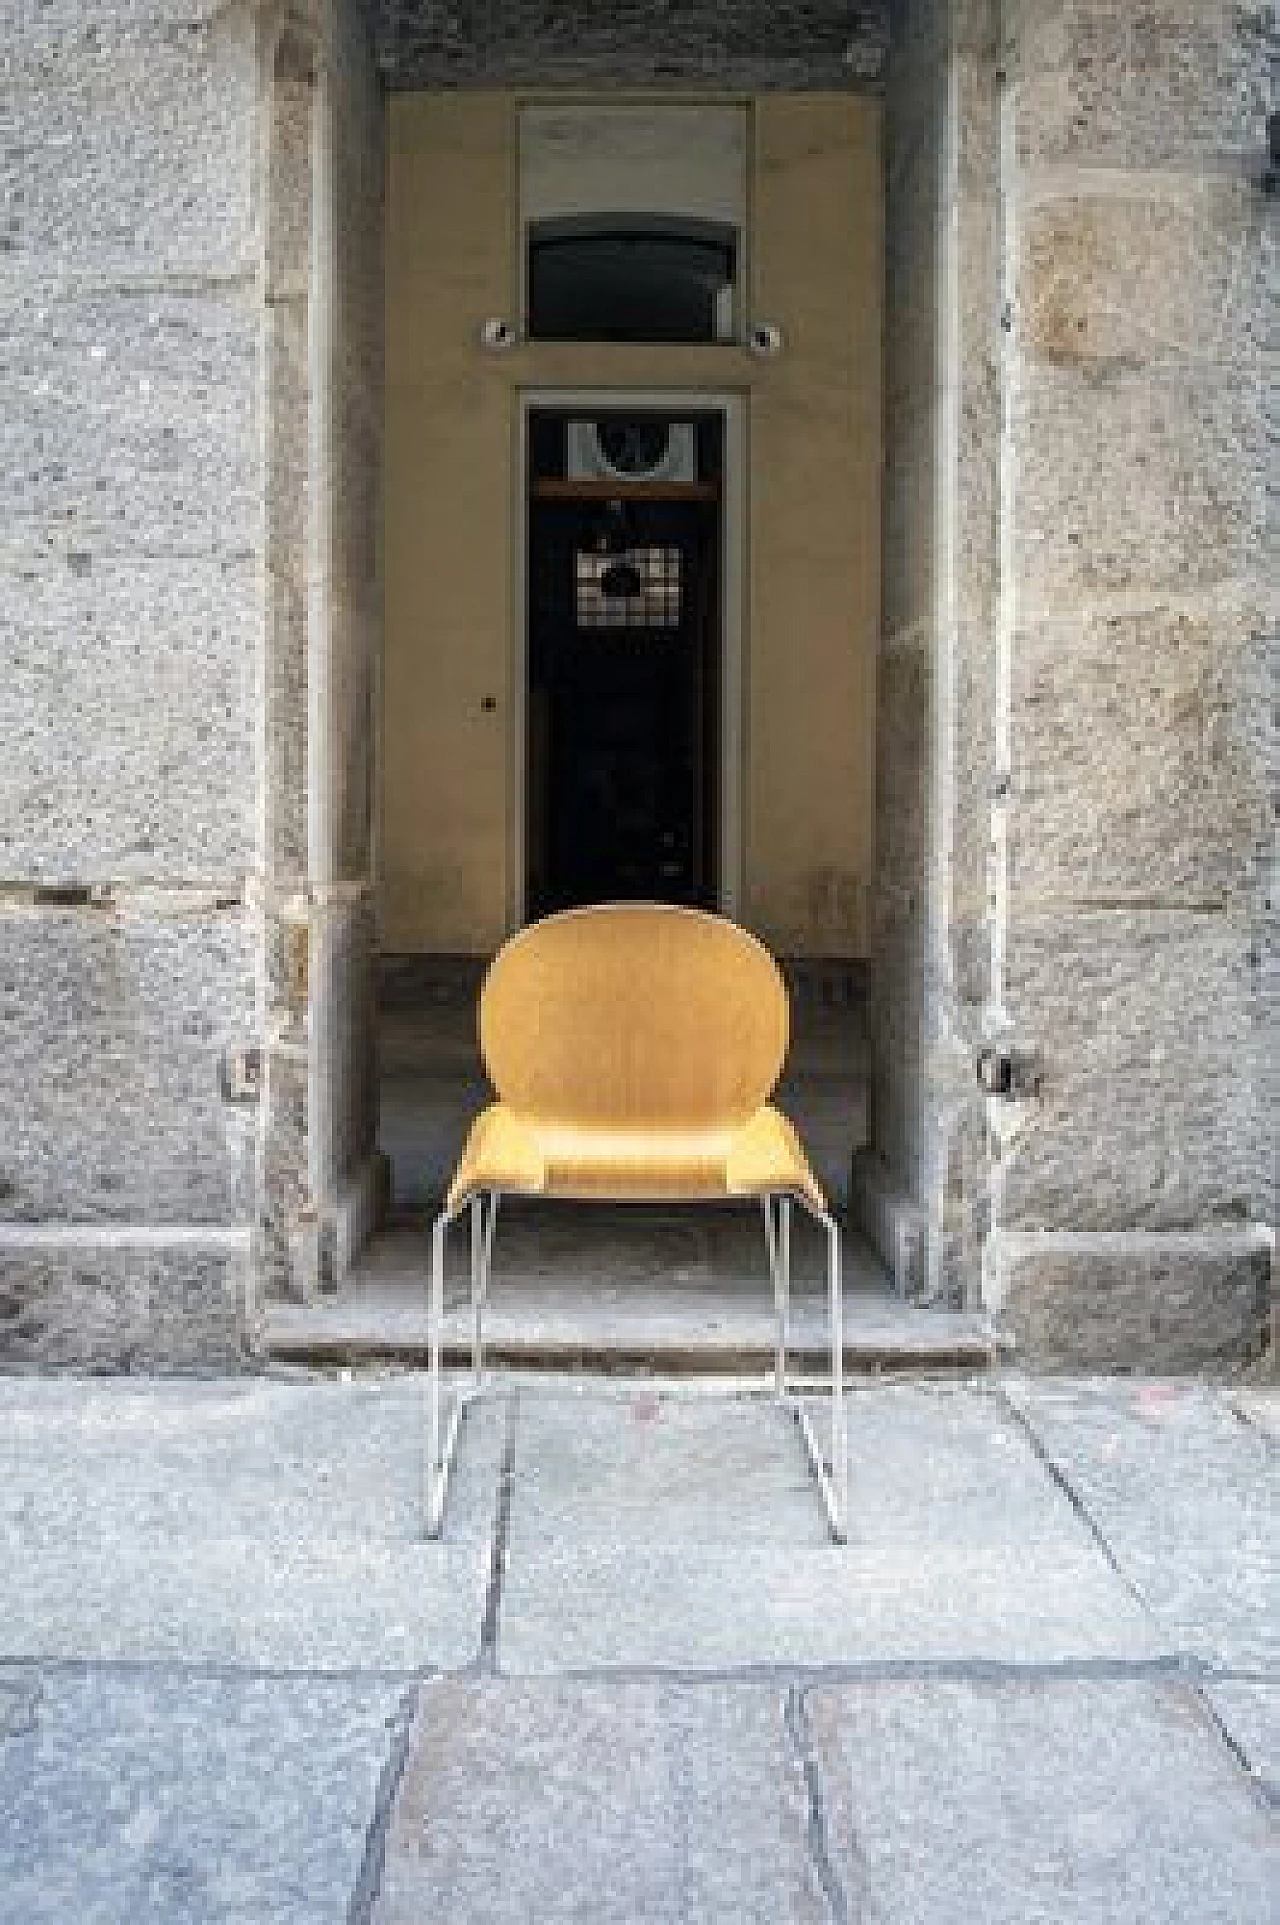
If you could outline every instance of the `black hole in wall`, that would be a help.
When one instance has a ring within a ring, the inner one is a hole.
[[[56,907],[76,907],[89,905],[93,899],[92,890],[88,885],[68,884],[38,886],[34,892],[34,900],[38,905]]]

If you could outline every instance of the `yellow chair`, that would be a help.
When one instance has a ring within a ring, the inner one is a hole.
[[[499,1100],[476,1118],[442,1210],[432,1226],[427,1530],[440,1535],[462,1416],[484,1381],[482,1327],[498,1202],[502,1195],[692,1203],[748,1197],[761,1200],[777,1316],[775,1390],[798,1422],[834,1538],[844,1542],[847,1524],[847,1452],[842,1410],[841,1238],[792,1126],[768,1101],[783,1067],[789,1032],[788,998],[778,967],[762,945],[729,920],[697,911],[645,903],[619,903],[568,911],[523,929],[503,947],[490,966],[480,997],[481,1052]],[[804,1407],[786,1393],[792,1202],[800,1204],[826,1230],[831,1347],[831,1449],[825,1460]],[[445,1236],[450,1224],[470,1212],[473,1387],[457,1398],[443,1423],[441,1365]]]

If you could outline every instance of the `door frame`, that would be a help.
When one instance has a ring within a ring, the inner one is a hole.
[[[528,558],[529,414],[536,409],[641,410],[678,414],[682,410],[719,413],[723,422],[723,465],[721,507],[721,626],[718,910],[733,918],[740,914],[742,891],[742,821],[745,735],[744,686],[746,559],[746,397],[725,392],[682,389],[537,388],[518,390],[514,571],[514,643],[509,842],[509,923],[514,930],[525,924],[527,905]]]

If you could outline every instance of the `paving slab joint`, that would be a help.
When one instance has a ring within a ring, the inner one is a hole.
[[[1280,1810],[1280,1790],[1268,1780],[1263,1767],[1255,1763],[1224,1720],[1206,1689],[1203,1675],[1190,1672],[1186,1676],[1187,1687],[1194,1697],[1198,1708],[1217,1738],[1225,1748],[1237,1769],[1243,1774],[1251,1792],[1263,1810],[1269,1812]]]
[[[1081,1496],[1043,1442],[1026,1412],[1021,1410],[1004,1385],[996,1383],[995,1395],[1026,1439],[1034,1456],[1066,1499],[1091,1536],[1110,1568],[1146,1617],[1155,1620],[1148,1600],[1138,1585],[1122,1566],[1112,1546]]]
[[[40,1707],[44,1689],[42,1675],[37,1671],[31,1672],[25,1667],[10,1674],[8,1664],[0,1660],[0,1690],[8,1700],[7,1706],[0,1698],[0,1741],[34,1735],[38,1728]]]
[[[411,1733],[419,1695],[418,1685],[414,1685],[404,1694],[388,1724],[390,1739],[388,1755],[379,1778],[360,1869],[348,1906],[347,1925],[369,1925],[381,1889],[390,1824],[408,1756]]]
[[[1271,1454],[1276,1454],[1280,1449],[1280,1441],[1274,1429],[1260,1419],[1257,1413],[1242,1403],[1233,1395],[1226,1399],[1227,1407],[1239,1424],[1255,1439],[1260,1439],[1264,1448]]]
[[[826,1805],[817,1763],[814,1756],[804,1689],[793,1683],[788,1689],[784,1709],[786,1730],[803,1776],[808,1808],[807,1845],[816,1880],[825,1900],[833,1925],[848,1925],[851,1917],[849,1903],[834,1866],[829,1845]]]
[[[507,1403],[505,1435],[499,1475],[491,1562],[481,1630],[478,1669],[487,1673],[496,1673],[498,1666],[498,1642],[501,1605],[508,1550],[514,1482],[519,1392],[515,1391]]]

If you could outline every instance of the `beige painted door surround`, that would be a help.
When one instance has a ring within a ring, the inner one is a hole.
[[[727,464],[740,498],[735,716],[726,718],[726,781],[738,790],[725,815],[737,846],[725,856],[726,906],[780,951],[800,956],[862,956],[874,856],[875,668],[880,589],[882,210],[880,103],[847,94],[772,94],[730,102],[741,139],[745,263],[737,341],[690,345],[529,341],[522,334],[523,243],[519,189],[522,116],[558,109],[558,101],[503,92],[397,94],[390,99],[386,265],[385,637],[381,833],[382,945],[389,952],[490,953],[523,915],[523,424],[534,396],[673,397],[725,409],[738,450]],[[742,330],[764,320],[779,327],[783,348],[771,358],[751,353]],[[482,338],[486,319],[509,321],[515,344],[495,352]],[[722,197],[733,142],[714,148]],[[663,100],[662,107],[694,108],[689,125],[714,103]]]

